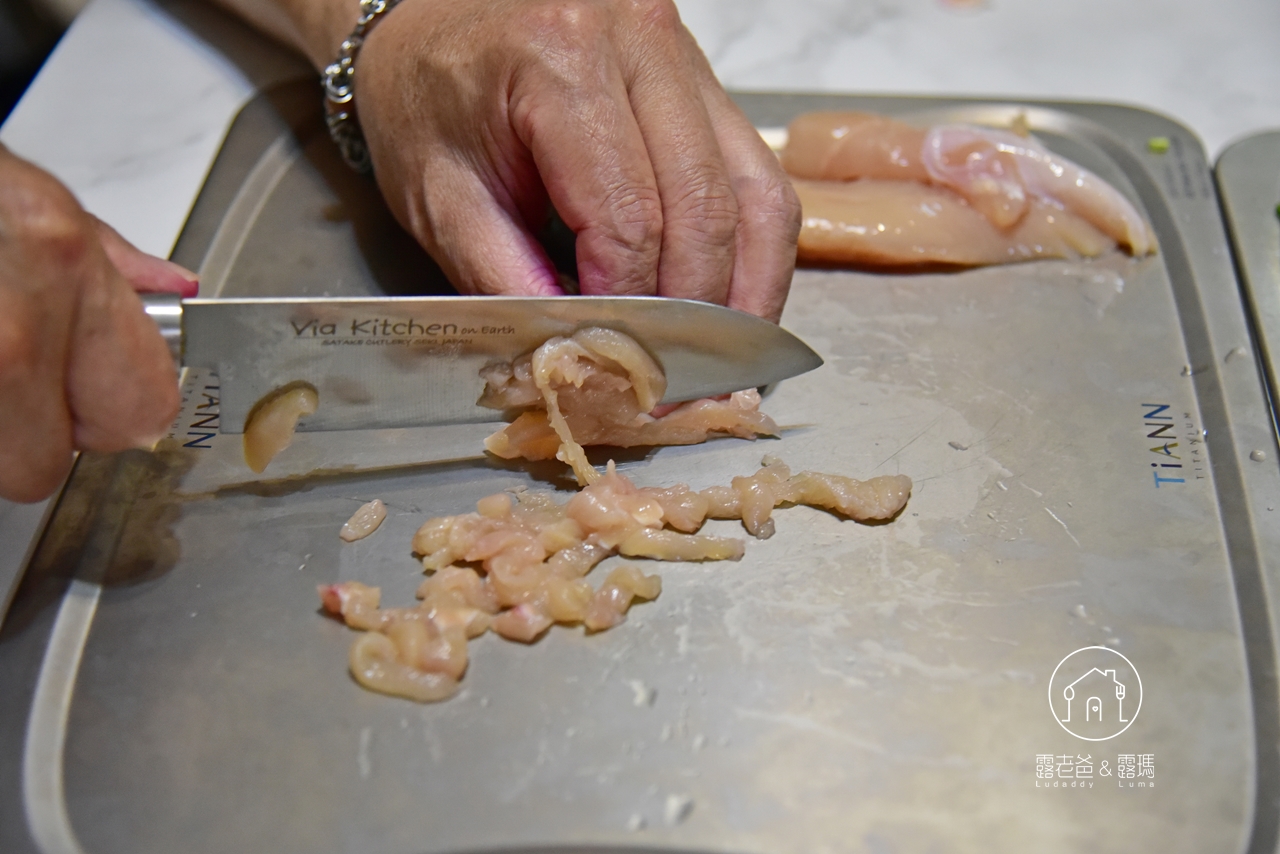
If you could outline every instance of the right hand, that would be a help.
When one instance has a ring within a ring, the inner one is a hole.
[[[180,405],[179,391],[172,359],[153,321],[146,314],[134,291],[163,291],[195,296],[196,277],[175,264],[140,252],[109,227],[82,209],[71,194],[56,178],[0,146],[0,497],[29,503],[49,496],[68,474],[74,450],[109,452],[151,445],[165,434]]]

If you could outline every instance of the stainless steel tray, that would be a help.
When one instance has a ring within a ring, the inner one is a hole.
[[[1234,143],[1221,154],[1215,168],[1222,206],[1233,248],[1245,301],[1251,311],[1256,347],[1267,376],[1274,411],[1280,416],[1276,406],[1280,372],[1280,222],[1280,130],[1254,134]]]
[[[506,487],[555,488],[551,470],[496,465],[478,454],[479,430],[302,436],[261,482],[238,467],[236,439],[214,435],[215,380],[191,375],[174,453],[81,459],[0,635],[0,848],[11,852],[443,852],[553,848],[761,852],[858,851],[1275,851],[1279,786],[1274,599],[1279,557],[1277,451],[1205,157],[1194,136],[1161,116],[1117,106],[742,94],[740,102],[758,126],[778,127],[804,109],[850,107],[952,120],[1007,123],[1020,111],[1049,144],[1115,182],[1143,208],[1159,234],[1160,255],[903,276],[800,271],[783,321],[825,356],[826,367],[776,387],[764,404],[786,427],[780,441],[726,441],[624,456],[621,467],[640,483],[724,484],[772,452],[799,469],[912,475],[917,487],[907,511],[890,525],[862,526],[802,507],[779,512],[775,538],[750,544],[740,564],[660,565],[665,591],[617,629],[592,637],[559,627],[531,648],[486,637],[476,642],[462,695],[427,707],[364,692],[344,672],[351,631],[317,613],[315,584],[353,578],[383,586],[385,602],[409,602],[421,574],[409,552],[410,535],[427,516],[468,511],[478,498]],[[260,97],[236,122],[175,254],[221,294],[384,293],[443,286],[429,262],[394,226],[370,186],[344,171],[326,143],[309,86]],[[1049,683],[1060,660],[1079,648],[1104,645],[1122,652],[1141,675],[1141,705],[1127,730],[1108,741],[1083,741],[1063,730],[1049,704]],[[375,537],[343,545],[336,531],[358,503],[377,496],[393,511]],[[1116,777],[1135,757],[1148,757],[1154,776]],[[1182,470],[1150,449],[1175,442]],[[1146,150],[1151,136],[1171,139],[1165,155]],[[289,480],[319,465],[327,474]]]

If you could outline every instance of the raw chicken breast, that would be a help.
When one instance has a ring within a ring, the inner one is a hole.
[[[788,126],[787,143],[780,156],[782,165],[788,174],[802,179],[845,181],[863,178],[925,182],[931,179],[921,159],[924,146],[925,131],[894,119],[869,113],[828,111],[801,114]]]
[[[988,265],[1043,258],[1094,257],[1113,247],[1115,243],[1083,218],[1033,200],[1018,224],[1003,230],[955,193],[944,188],[917,183],[866,179],[852,182],[793,181],[804,211],[797,255],[803,260],[831,263],[895,266],[940,264],[962,266]]]
[[[1155,236],[1139,212],[1121,193],[1088,170],[1048,150],[1038,140],[1002,130],[965,125],[941,125],[924,131],[893,119],[861,113],[822,112],[799,116],[791,125],[781,163],[796,178],[805,216],[798,257],[807,261],[884,265],[935,263],[982,265],[1048,257],[1096,256],[1120,244],[1138,257],[1156,251]]]

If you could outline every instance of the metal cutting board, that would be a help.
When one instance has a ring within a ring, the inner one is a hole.
[[[1274,411],[1280,417],[1276,404],[1280,374],[1280,226],[1280,129],[1249,136],[1232,144],[1219,157],[1215,170],[1222,206],[1234,253],[1243,294],[1251,315],[1256,347],[1267,376]]]
[[[916,481],[910,505],[892,524],[863,526],[803,507],[779,511],[773,539],[749,542],[742,562],[658,565],[665,589],[618,628],[592,637],[560,626],[529,648],[487,636],[474,643],[462,694],[428,707],[361,691],[344,670],[352,632],[317,612],[316,584],[351,578],[383,586],[385,603],[408,603],[421,576],[408,541],[426,517],[470,511],[477,499],[506,487],[564,488],[554,469],[496,465],[478,452],[483,430],[302,436],[259,482],[238,466],[235,438],[216,436],[216,378],[192,375],[170,453],[81,459],[0,632],[0,849],[15,852],[431,852],[565,850],[745,852],[1274,852],[1280,792],[1274,600],[1280,556],[1278,453],[1204,152],[1192,134],[1164,117],[1120,106],[747,94],[738,100],[758,127],[778,127],[805,109],[851,107],[928,119],[1008,123],[1020,112],[1049,145],[1113,181],[1147,213],[1161,241],[1157,257],[1038,263],[955,273],[899,275],[799,271],[783,322],[824,355],[825,367],[771,389],[763,406],[786,428],[778,441],[726,441],[619,456],[620,468],[641,484],[724,484],[774,453],[793,466],[863,476],[902,472]],[[386,213],[371,185],[344,171],[324,136],[311,85],[259,97],[235,124],[175,254],[202,271],[207,295],[399,293],[444,284]],[[1054,669],[1073,651],[1096,645],[1118,650],[1140,675],[1140,705],[1125,732],[1102,742],[1073,737],[1049,702]],[[392,509],[381,531],[346,545],[336,531],[359,503],[377,497]],[[1152,136],[1170,139],[1163,155],[1147,150]]]

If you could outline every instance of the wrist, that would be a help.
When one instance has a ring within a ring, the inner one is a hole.
[[[356,28],[361,15],[361,0],[317,0],[316,4],[320,9],[320,19],[316,22],[315,39],[313,43],[318,53],[319,61],[316,66],[322,70],[337,58],[344,43]]]
[[[290,33],[285,33],[283,25],[270,26],[270,12],[262,8],[259,0],[216,0],[222,5],[229,7],[256,25],[278,37],[290,36],[287,41],[302,50],[317,70],[323,70],[337,55],[341,45],[355,26],[359,15],[359,0],[274,0],[270,7],[271,11],[282,13],[287,22]]]
[[[372,172],[372,162],[359,122],[355,98],[355,65],[365,40],[386,14],[391,12],[401,0],[360,0],[357,20],[351,32],[341,42],[335,59],[324,68],[322,72],[327,125],[331,136],[337,145],[344,160],[359,173]]]

